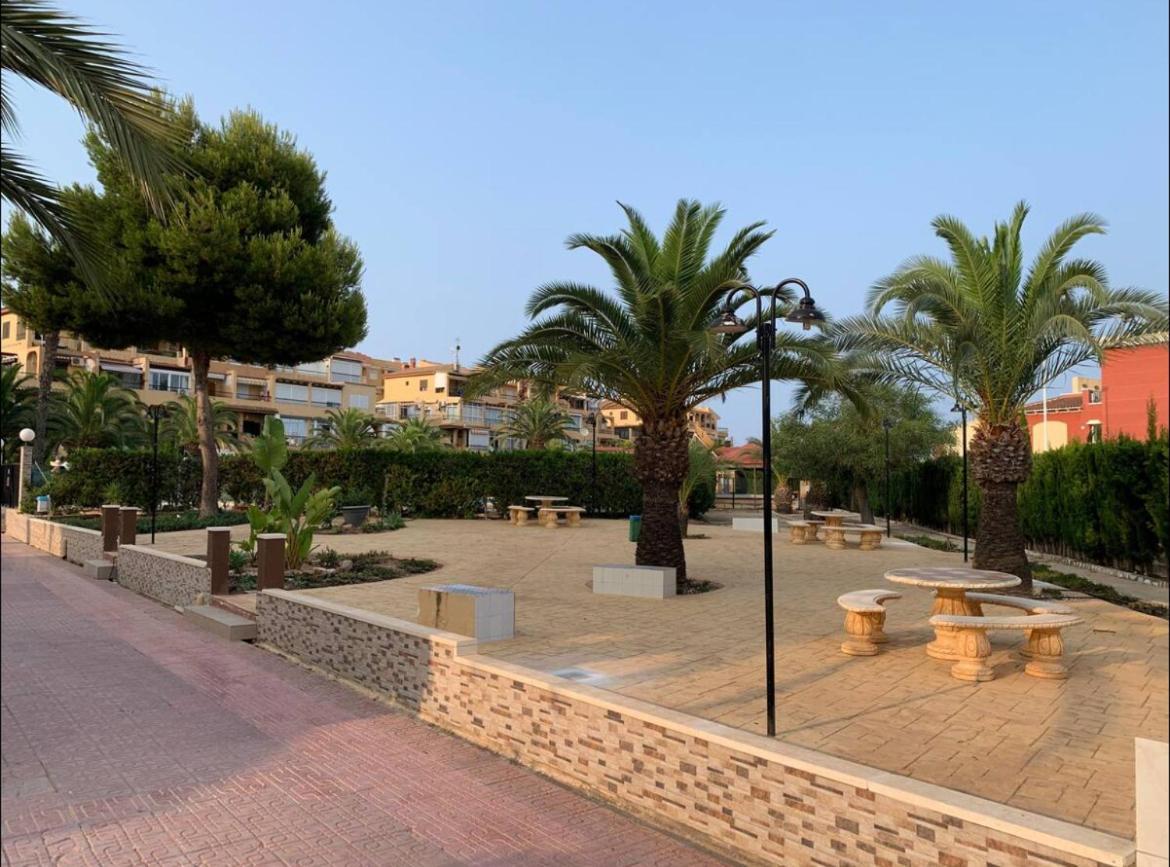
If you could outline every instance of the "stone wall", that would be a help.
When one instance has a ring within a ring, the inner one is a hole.
[[[4,507],[4,518],[5,534],[17,541],[28,544],[31,519],[28,515],[23,514],[12,508]]]
[[[487,748],[734,855],[767,861],[808,864],[1088,865],[1133,863],[1133,842],[754,735],[716,723],[479,655],[473,640],[287,591],[269,590],[258,596],[258,641],[394,698],[423,718]]]
[[[28,535],[28,545],[62,558],[66,556],[66,537],[64,531],[65,526],[59,523],[40,519],[33,519],[28,522],[29,526]]]
[[[211,593],[211,571],[202,560],[156,551],[136,545],[119,546],[117,562],[117,582],[123,586],[168,605],[183,606],[192,604],[198,594]]]
[[[79,565],[90,559],[99,559],[103,556],[100,531],[76,527],[20,513],[12,509],[5,509],[5,532],[9,537],[56,556],[65,558]]]
[[[103,545],[100,531],[84,528],[61,525],[61,530],[65,543],[65,550],[63,556],[69,561],[78,565],[82,565],[88,560],[103,559]]]

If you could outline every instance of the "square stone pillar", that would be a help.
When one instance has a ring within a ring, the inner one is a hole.
[[[136,543],[138,511],[137,507],[121,507],[120,514],[119,544],[124,545],[131,545]]]
[[[211,595],[226,595],[229,591],[229,571],[230,527],[212,527],[207,529],[207,556],[206,561],[211,572]]]
[[[284,589],[285,557],[284,553],[285,535],[281,533],[267,533],[257,535],[257,591],[268,589]]]
[[[106,504],[101,506],[102,551],[108,553],[113,553],[117,551],[119,539],[121,506],[114,504]]]
[[[29,445],[21,445],[19,452],[19,469],[17,487],[17,509],[21,508],[25,496],[31,489],[33,462],[33,447]]]

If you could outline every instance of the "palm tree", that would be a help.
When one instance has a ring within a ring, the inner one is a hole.
[[[199,431],[197,419],[197,407],[195,399],[189,395],[182,395],[178,399],[168,402],[166,415],[160,430],[160,437],[178,450],[196,454],[199,449]],[[238,443],[236,420],[236,412],[222,402],[211,400],[210,405],[211,425],[216,449],[220,452],[234,450]]]
[[[391,434],[386,440],[387,446],[396,450],[411,453],[425,452],[438,450],[443,447],[440,430],[428,419],[424,417],[414,417],[402,422]]]
[[[643,432],[634,445],[635,474],[643,486],[642,529],[636,552],[637,564],[675,567],[680,586],[686,583],[686,564],[678,517],[678,491],[688,471],[689,410],[732,389],[760,381],[760,357],[754,339],[713,333],[730,294],[747,278],[746,261],[772,235],[756,222],[736,232],[724,250],[708,259],[712,239],[725,213],[720,207],[682,199],[661,241],[657,238],[637,211],[622,204],[629,226],[613,236],[573,235],[567,241],[569,249],[585,248],[601,256],[612,271],[616,295],[574,282],[553,282],[535,289],[526,311],[535,321],[518,336],[494,347],[483,360],[486,370],[474,380],[476,391],[521,378],[607,400],[635,411],[643,421]],[[797,379],[822,388],[833,379],[833,350],[823,338],[779,334],[771,363],[776,379]]]
[[[102,39],[102,34],[67,14],[37,0],[1,0],[0,5],[0,66],[5,74],[42,87],[62,97],[111,144],[138,182],[150,203],[159,212],[168,198],[163,179],[165,171],[182,167],[170,150],[181,134],[152,97],[152,86],[145,69],[129,59],[121,48]],[[0,196],[32,217],[73,253],[92,278],[93,249],[85,241],[74,216],[62,203],[57,187],[40,175],[20,154],[0,146]],[[20,126],[7,86],[0,91],[0,128],[7,140],[17,136]]]
[[[4,461],[15,455],[19,445],[19,431],[33,421],[38,390],[30,384],[34,381],[22,373],[22,368],[17,364],[5,364],[0,367],[0,437],[4,444]]]
[[[525,447],[531,449],[542,449],[554,442],[559,442],[568,439],[567,430],[570,419],[551,400],[541,397],[535,397],[516,405],[509,421],[501,427],[499,432],[501,436],[514,438],[525,442]]]
[[[123,447],[141,442],[144,434],[139,402],[133,392],[123,387],[117,378],[107,374],[75,371],[67,379],[66,388],[53,415],[52,432],[57,443],[67,448],[88,447]]]
[[[982,510],[976,537],[975,567],[1015,573],[1023,580],[1022,590],[1030,589],[1031,579],[1016,511],[1016,489],[1031,471],[1029,432],[1022,422],[1024,405],[1038,390],[1083,362],[1098,358],[1104,346],[1122,344],[1147,331],[1166,330],[1167,302],[1152,292],[1109,288],[1104,267],[1094,260],[1068,258],[1072,249],[1081,238],[1105,232],[1103,221],[1093,214],[1080,214],[1061,224],[1042,246],[1025,272],[1020,235],[1029,208],[1021,201],[1007,223],[997,223],[993,239],[978,238],[955,217],[939,216],[931,224],[950,250],[950,261],[919,255],[871,288],[867,314],[838,323],[840,346],[857,352],[856,363],[885,381],[917,383],[972,407],[980,418],[970,445],[972,477],[982,492]]]
[[[327,414],[326,426],[306,442],[306,446],[313,448],[338,449],[353,449],[367,447],[377,444],[378,440],[374,419],[367,413],[355,408],[348,408],[343,410],[330,410]]]

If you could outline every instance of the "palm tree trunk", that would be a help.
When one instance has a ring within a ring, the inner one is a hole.
[[[33,460],[38,463],[43,461],[48,446],[47,437],[47,424],[50,406],[53,377],[60,340],[60,331],[48,331],[43,334],[43,341],[39,358],[38,381],[34,419],[34,430],[36,435],[33,448]]]
[[[1031,595],[1032,581],[1030,567],[1026,558],[1024,538],[1019,525],[1017,507],[1017,488],[1027,477],[1031,468],[1031,448],[1027,430],[1017,422],[1004,425],[981,425],[973,433],[970,445],[971,475],[981,491],[982,503],[975,541],[974,568],[1006,572],[1020,577],[1019,593]]]
[[[192,366],[199,450],[202,466],[202,477],[199,512],[201,517],[213,516],[218,510],[218,457],[213,426],[213,417],[208,385],[210,358],[205,352],[194,352],[192,356]]]
[[[635,475],[643,485],[642,525],[635,558],[637,565],[675,567],[677,585],[681,590],[687,582],[686,564],[679,515],[679,491],[689,469],[688,439],[690,434],[684,418],[656,421],[644,420],[643,432],[634,443]]]

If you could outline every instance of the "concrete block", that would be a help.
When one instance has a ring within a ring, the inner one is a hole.
[[[615,595],[662,599],[676,595],[676,569],[672,567],[639,566],[616,564],[593,566],[593,589],[594,594]]]
[[[1136,847],[1140,864],[1143,855],[1147,856],[1149,864],[1165,864],[1170,858],[1170,800],[1168,796],[1168,778],[1170,774],[1170,744],[1143,738],[1135,738],[1136,794]]]
[[[207,630],[230,640],[255,640],[257,627],[256,621],[210,605],[198,605],[184,608],[183,614],[186,619]]]
[[[504,640],[514,637],[514,593],[508,590],[459,584],[446,584],[419,588],[418,595],[419,605],[418,624],[473,637],[482,641]]]
[[[763,533],[764,527],[764,521],[763,517],[733,517],[732,526],[733,530],[745,531]],[[777,517],[772,517],[772,529],[774,533],[778,531],[779,524]]]
[[[108,560],[104,559],[93,559],[85,561],[84,566],[84,571],[87,577],[103,580],[113,580],[116,576],[116,568],[115,564]]]

